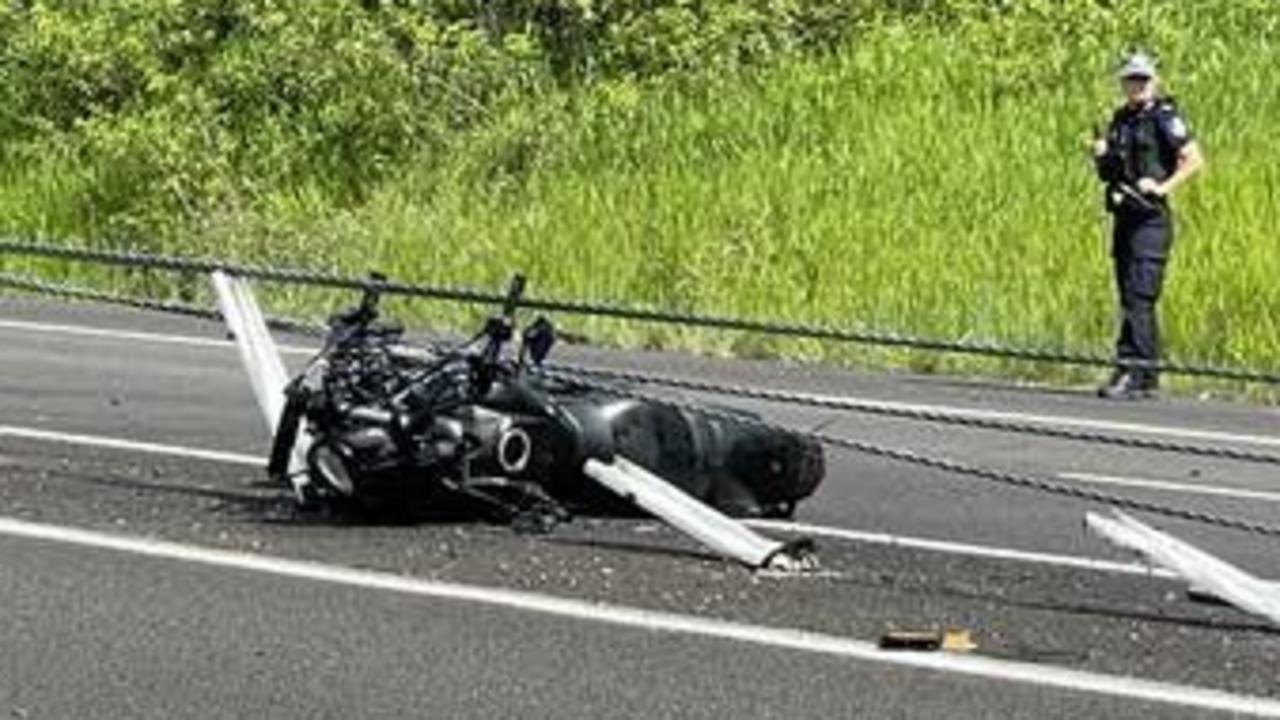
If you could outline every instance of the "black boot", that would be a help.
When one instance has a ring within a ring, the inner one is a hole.
[[[1130,370],[1118,369],[1113,374],[1109,382],[1098,389],[1097,393],[1100,398],[1119,400],[1136,400],[1153,397],[1159,384],[1154,377],[1145,374]]]

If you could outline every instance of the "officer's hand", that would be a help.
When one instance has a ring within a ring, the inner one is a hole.
[[[1101,157],[1107,154],[1108,148],[1108,144],[1105,138],[1095,138],[1092,143],[1092,151],[1095,157]]]
[[[1162,185],[1151,177],[1145,177],[1138,180],[1136,184],[1136,189],[1141,193],[1159,197],[1165,195]]]

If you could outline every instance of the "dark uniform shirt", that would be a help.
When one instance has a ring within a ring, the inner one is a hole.
[[[1130,247],[1116,247],[1115,252],[1161,257],[1167,254],[1173,236],[1170,231],[1151,232],[1152,226],[1170,225],[1169,210],[1166,198],[1141,194],[1136,187],[1140,178],[1149,178],[1162,183],[1176,171],[1180,152],[1193,138],[1187,123],[1180,114],[1172,98],[1159,98],[1144,106],[1136,108],[1126,104],[1115,111],[1107,131],[1108,152],[1096,160],[1098,176],[1106,185],[1106,202],[1108,210],[1114,213],[1117,225],[1116,242]]]
[[[1160,98],[1145,106],[1137,108],[1125,104],[1114,112],[1106,136],[1109,151],[1097,160],[1098,176],[1108,184],[1109,209],[1119,212],[1134,211],[1151,211],[1134,198],[1123,186],[1136,191],[1137,180],[1147,177],[1161,183],[1176,171],[1180,152],[1193,138],[1187,124],[1180,114],[1172,98]],[[1146,197],[1153,204],[1160,204],[1162,198]],[[1121,197],[1124,201],[1116,202],[1114,197]]]

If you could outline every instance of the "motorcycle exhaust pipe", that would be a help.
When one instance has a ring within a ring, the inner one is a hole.
[[[496,447],[496,458],[499,466],[504,473],[511,475],[519,474],[526,469],[532,454],[532,440],[526,431],[518,427],[509,427],[500,433]]]

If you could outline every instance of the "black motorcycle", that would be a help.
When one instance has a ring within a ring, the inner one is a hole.
[[[292,455],[305,449],[306,482],[300,484],[307,503],[400,511],[448,508],[492,512],[500,519],[543,530],[574,513],[630,513],[636,506],[583,473],[588,459],[610,464],[619,455],[724,514],[739,517],[789,518],[799,501],[812,494],[825,474],[822,447],[809,440],[753,424],[726,419],[723,410],[713,417],[656,401],[639,401],[608,392],[610,388],[547,370],[544,363],[556,341],[555,328],[542,316],[524,328],[516,352],[507,351],[515,339],[514,312],[524,288],[523,277],[515,277],[504,306],[474,339],[460,346],[427,348],[406,344],[401,327],[380,321],[377,289],[367,290],[359,306],[333,316],[323,348],[286,388],[287,400],[275,438],[268,471],[277,479],[289,479]]]

